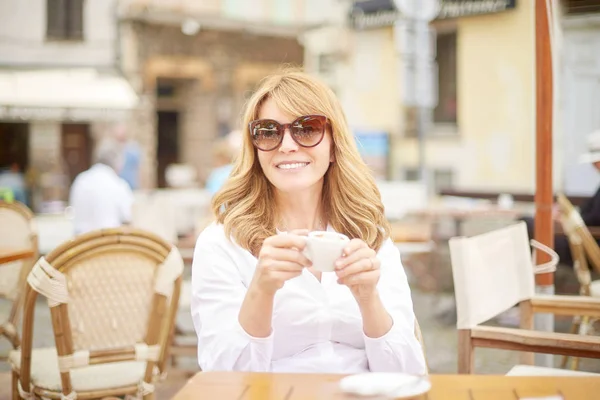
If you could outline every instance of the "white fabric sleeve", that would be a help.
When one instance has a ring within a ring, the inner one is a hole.
[[[364,335],[366,352],[369,364],[369,369],[373,372],[404,372],[414,374],[427,374],[427,368],[423,350],[415,335],[415,318],[410,290],[405,272],[401,262],[399,251],[390,239],[386,239],[377,256],[381,263],[381,276],[378,285],[378,289],[383,305],[392,318],[393,326],[387,333],[378,338],[370,338]]]
[[[220,238],[211,238],[209,232],[204,231],[198,239],[194,253],[192,269],[192,284],[191,313],[198,340],[198,364],[203,371],[252,371],[265,372],[270,371],[273,348],[273,333],[267,338],[253,338],[240,325],[238,315],[247,290],[242,280],[240,272],[231,257],[219,242]]]

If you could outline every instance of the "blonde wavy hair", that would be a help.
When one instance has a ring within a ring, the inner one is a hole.
[[[340,104],[334,93],[322,82],[298,70],[287,70],[264,79],[246,105],[243,117],[243,140],[241,152],[237,157],[229,179],[212,200],[212,208],[218,222],[224,225],[226,236],[232,238],[241,246],[257,256],[264,240],[276,233],[277,211],[274,207],[275,202],[273,189],[263,172],[258,160],[257,151],[252,144],[248,126],[251,121],[257,119],[262,105],[267,99],[272,99],[281,110],[295,117],[310,114],[319,114],[327,116],[330,122],[335,160],[325,174],[322,200],[322,204],[328,223],[337,231],[350,237],[363,239],[373,250],[378,250],[389,235],[390,227],[384,216],[384,210],[379,191],[370,170],[362,160]]]

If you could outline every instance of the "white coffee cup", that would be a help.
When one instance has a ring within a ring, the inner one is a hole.
[[[306,246],[303,252],[308,259],[312,261],[312,266],[315,270],[323,272],[330,272],[335,270],[335,263],[342,255],[344,249],[349,242],[349,238],[342,234],[335,232],[319,231],[309,232],[307,239]]]

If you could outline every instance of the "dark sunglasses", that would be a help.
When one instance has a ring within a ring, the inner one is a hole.
[[[266,119],[254,120],[249,123],[249,128],[252,142],[255,147],[262,151],[270,151],[274,150],[280,146],[283,140],[286,129],[289,129],[291,136],[296,143],[302,147],[309,148],[317,146],[322,140],[324,136],[326,128],[329,124],[328,118],[322,115],[308,115],[301,116],[289,124],[281,124],[274,120]]]

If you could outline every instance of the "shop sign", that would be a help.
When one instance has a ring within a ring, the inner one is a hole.
[[[391,1],[370,0],[365,2],[359,2],[355,3],[350,14],[350,23],[353,28],[359,30],[392,26],[398,19],[402,18],[402,14],[394,7],[388,5]],[[517,0],[443,0],[441,4],[440,11],[436,19],[446,19],[502,12],[512,9],[516,7]],[[383,5],[378,9],[375,7],[364,7],[372,2]]]
[[[502,12],[516,7],[516,0],[443,0],[438,17],[438,19],[454,18],[476,15]]]

